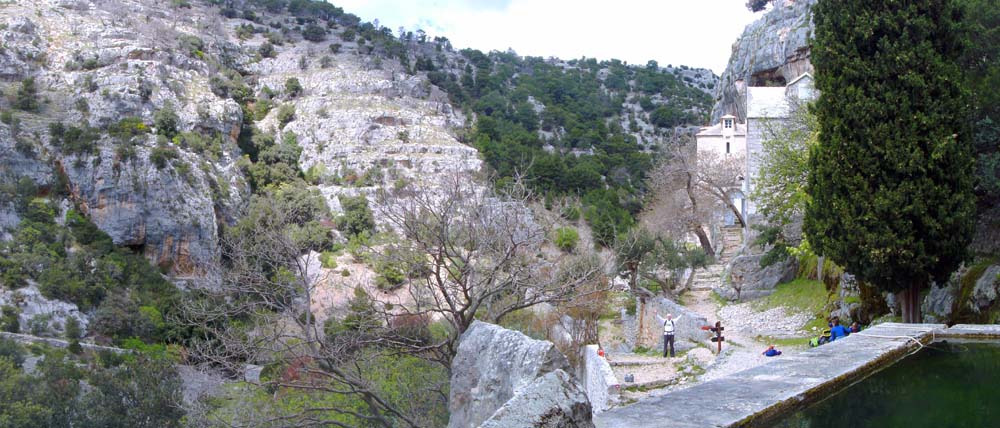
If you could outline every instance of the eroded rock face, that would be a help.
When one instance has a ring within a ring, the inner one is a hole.
[[[350,47],[336,54],[324,52],[330,62],[326,65],[307,61],[304,68],[300,60],[320,56],[315,52],[327,48],[325,44],[302,42],[293,47],[283,48],[277,56],[252,65],[251,70],[259,76],[258,88],[283,88],[289,78],[296,78],[302,87],[301,94],[294,97],[283,96],[281,102],[295,107],[294,119],[283,125],[278,120],[278,108],[257,124],[263,130],[276,134],[294,132],[302,149],[300,164],[303,171],[311,171],[334,213],[341,211],[338,195],[367,195],[372,203],[378,202],[370,196],[379,188],[413,185],[425,192],[433,192],[441,175],[479,172],[481,165],[476,149],[459,142],[455,135],[465,124],[465,117],[450,105],[446,95],[421,75],[409,75],[394,61],[373,62],[371,58],[361,57]],[[261,38],[250,43],[264,43]]]
[[[1000,265],[990,265],[984,269],[978,270],[964,268],[957,271],[945,285],[941,286],[934,284],[923,300],[921,309],[925,322],[939,322],[974,321],[985,322],[989,321],[985,315],[995,305],[1000,294]],[[956,302],[963,295],[968,296],[964,301]],[[978,273],[976,278],[967,277]]]
[[[814,28],[811,18],[811,8],[817,0],[777,0],[773,8],[752,24],[748,25],[739,39],[734,43],[731,57],[716,89],[716,101],[712,115],[712,123],[717,123],[723,115],[734,114],[741,122],[746,120],[745,86],[782,86],[805,72],[812,72],[808,42]]]
[[[449,428],[475,428],[492,419],[489,426],[589,427],[590,422],[590,405],[576,380],[567,374],[571,370],[567,359],[550,342],[535,340],[520,333],[477,321],[461,337],[457,354],[452,363],[452,374],[449,407],[450,413]]]
[[[0,289],[0,306],[8,305],[16,308],[20,311],[19,322],[22,332],[30,332],[30,327],[34,318],[38,317],[35,322],[45,324],[42,335],[50,335],[61,336],[65,329],[66,322],[70,318],[76,318],[82,331],[86,331],[89,321],[88,317],[83,314],[75,304],[56,300],[47,299],[42,296],[36,284],[31,283],[29,286],[14,290],[6,289]]]
[[[748,255],[735,258],[729,268],[729,283],[722,283],[714,289],[721,296],[729,300],[743,300],[759,298],[771,294],[778,284],[794,279],[798,269],[798,264],[794,258],[789,258],[784,261],[778,262],[765,268],[760,268],[760,260],[763,255]]]
[[[200,7],[176,9],[168,2],[114,0],[94,2],[63,0],[42,0],[6,5],[0,23],[7,24],[0,34],[5,49],[0,54],[0,73],[15,89],[25,77],[35,78],[40,106],[37,112],[15,111],[20,124],[15,132],[0,129],[0,148],[3,152],[4,180],[27,177],[43,188],[57,182],[54,177],[64,175],[66,188],[74,203],[116,243],[143,252],[153,263],[162,266],[179,279],[203,280],[218,266],[217,224],[232,217],[248,189],[235,164],[241,154],[235,143],[242,120],[242,110],[235,101],[212,94],[208,81],[216,72],[209,63],[179,43],[186,38],[200,40],[202,57],[227,57],[234,63],[250,60],[230,42],[232,36],[215,9]],[[50,137],[48,127],[52,122],[103,129],[127,117],[138,117],[144,124],[153,124],[155,113],[169,106],[178,113],[177,130],[220,136],[219,152],[210,155],[194,148],[174,145],[178,157],[157,168],[148,159],[158,140],[151,134],[137,136],[128,141],[103,134],[86,153],[72,152]],[[34,156],[6,156],[12,140],[33,147]],[[0,214],[5,227],[14,222],[9,215]]]
[[[555,370],[538,378],[501,407],[486,421],[479,427],[486,428],[530,427],[535,428],[590,428],[595,427],[591,421],[591,404],[572,376],[561,370]]]

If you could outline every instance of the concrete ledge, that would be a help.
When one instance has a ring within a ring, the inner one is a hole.
[[[941,335],[946,326],[939,324],[908,324],[886,323],[828,344],[793,355],[777,357],[769,363],[722,378],[595,415],[595,425],[600,428],[682,427],[765,427],[789,413],[805,407],[880,370]]]
[[[957,324],[949,328],[937,333],[939,337],[952,338],[987,339],[1000,338],[1000,325]]]

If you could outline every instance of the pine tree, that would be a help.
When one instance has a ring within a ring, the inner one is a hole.
[[[971,151],[965,119],[965,96],[958,62],[962,47],[958,27],[961,15],[952,0],[820,0],[814,8],[816,31],[812,57],[820,97],[815,107],[820,127],[819,144],[811,151],[808,190],[811,200],[806,213],[805,229],[816,250],[883,291],[900,292],[905,322],[920,322],[919,292],[933,281],[943,282],[965,260],[973,229],[974,205]]]

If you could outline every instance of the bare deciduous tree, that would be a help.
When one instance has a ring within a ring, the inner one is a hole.
[[[710,196],[732,213],[742,228],[747,226],[741,208],[736,206],[733,201],[734,192],[740,191],[745,176],[746,164],[746,157],[741,154],[728,154],[724,156],[712,151],[700,151],[697,156],[696,177],[696,185],[699,190]]]
[[[715,254],[711,240],[705,228],[720,212],[730,211],[741,225],[746,225],[741,209],[734,204],[732,199],[735,192],[740,189],[745,169],[745,157],[741,155],[728,155],[724,157],[712,152],[696,152],[693,141],[681,141],[670,146],[663,154],[663,159],[650,174],[650,187],[653,191],[652,200],[647,209],[646,221],[653,230],[664,230],[675,238],[687,233],[694,233],[706,254]]]
[[[313,216],[298,209],[309,204],[263,198],[251,202],[248,212],[223,238],[225,269],[222,283],[185,300],[184,321],[201,337],[191,345],[192,358],[239,373],[247,363],[265,366],[269,372],[260,380],[268,389],[351,397],[351,404],[330,404],[329,400],[309,401],[291,411],[268,412],[260,409],[252,419],[239,419],[249,426],[433,426],[441,422],[426,420],[426,410],[417,404],[430,400],[446,405],[447,375],[422,382],[412,394],[419,394],[426,401],[404,403],[385,394],[374,382],[388,359],[414,357],[447,374],[460,337],[476,319],[497,323],[507,314],[542,303],[568,304],[582,295],[600,292],[602,265],[595,257],[577,256],[551,262],[539,256],[546,233],[534,223],[523,188],[499,195],[463,176],[444,177],[438,190],[402,188],[380,196],[379,213],[397,239],[371,248],[382,257],[393,254],[405,255],[407,263],[422,265],[407,272],[418,272],[402,284],[403,289],[387,295],[370,283],[357,288],[346,318],[333,318],[321,329],[310,310],[311,297],[321,281]],[[430,323],[442,321],[445,328]]]
[[[663,159],[649,175],[649,187],[652,191],[651,199],[644,217],[652,230],[663,231],[675,237],[680,237],[690,232],[696,235],[703,250],[708,254],[714,254],[714,250],[709,236],[704,226],[706,220],[711,218],[718,208],[717,202],[712,198],[708,198],[698,189],[696,162],[693,142],[678,142],[662,154]]]
[[[185,298],[182,319],[177,320],[198,332],[199,339],[192,342],[189,352],[197,361],[226,369],[232,373],[241,373],[247,363],[274,367],[278,373],[261,380],[269,388],[285,388],[354,397],[362,403],[361,410],[356,406],[306,405],[294,412],[230,421],[229,424],[251,426],[351,426],[333,419],[329,415],[338,415],[374,426],[421,426],[412,416],[403,413],[373,389],[366,375],[368,365],[380,356],[379,350],[368,353],[343,353],[340,348],[324,340],[309,305],[319,280],[319,260],[315,252],[316,230],[307,227],[316,220],[306,204],[295,204],[270,195],[253,199],[239,223],[227,230],[221,241],[225,265],[221,283],[216,287],[198,291]]]
[[[438,361],[448,367],[456,350],[458,337],[477,319],[495,323],[511,312],[543,303],[559,303],[569,301],[580,293],[583,285],[591,282],[603,272],[601,264],[592,257],[578,255],[558,264],[540,257],[540,248],[545,239],[545,232],[534,221],[527,204],[530,196],[523,186],[516,184],[501,194],[490,192],[461,174],[442,178],[439,192],[414,191],[405,187],[380,195],[380,215],[404,238],[393,244],[402,252],[416,252],[427,255],[427,277],[409,282],[406,286],[415,304],[398,310],[401,314],[429,316],[447,321],[451,333],[434,346]]]

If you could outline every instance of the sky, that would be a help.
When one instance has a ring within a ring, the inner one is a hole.
[[[720,76],[729,59],[732,45],[746,26],[762,14],[748,12],[745,0],[444,0],[329,0],[365,21],[379,20],[380,25],[390,28],[395,34],[400,26],[412,31],[423,29],[430,36],[446,36],[456,48],[475,48],[483,51],[512,49],[522,56],[554,56],[564,59],[587,57],[602,60],[616,58],[632,64],[645,64],[652,59],[665,66],[669,64],[708,68]]]

